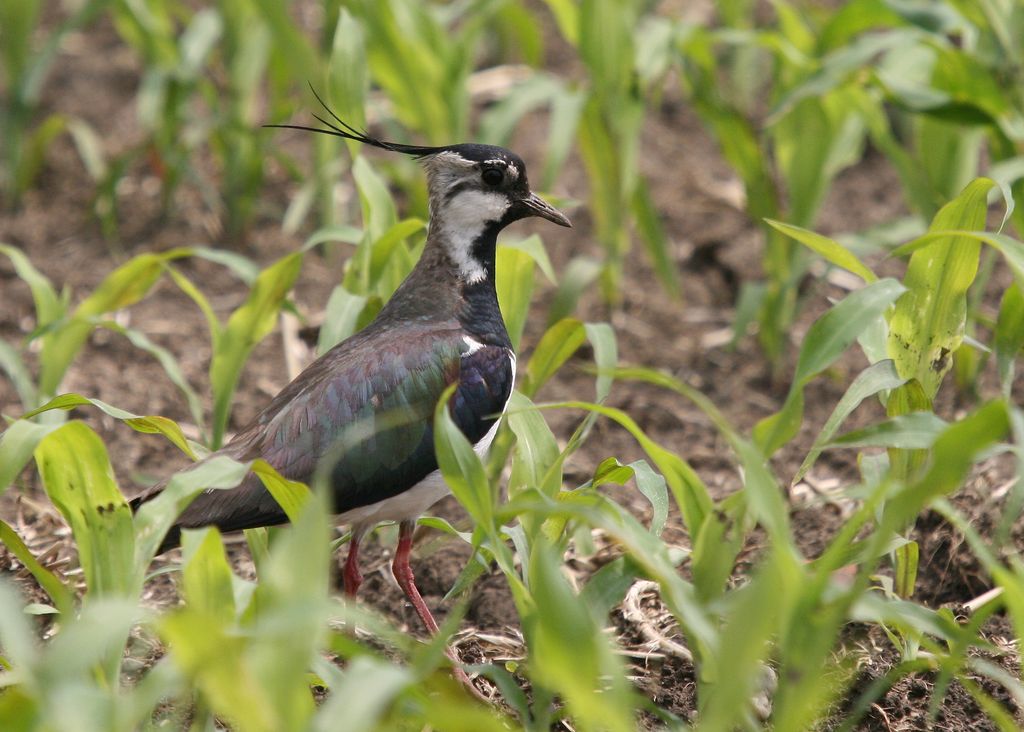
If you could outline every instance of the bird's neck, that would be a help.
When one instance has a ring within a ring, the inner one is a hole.
[[[476,340],[485,343],[510,347],[510,341],[498,305],[495,287],[495,266],[497,234],[502,227],[496,222],[485,226],[470,240],[465,230],[453,233],[451,229],[439,224],[432,218],[423,252],[414,269],[391,298],[381,315],[391,318],[430,320],[456,320]]]

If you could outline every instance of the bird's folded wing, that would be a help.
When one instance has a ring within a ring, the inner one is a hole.
[[[390,498],[412,487],[437,468],[433,439],[433,411],[446,386],[458,382],[449,406],[454,422],[474,445],[486,434],[503,409],[513,386],[514,364],[510,349],[467,342],[460,330],[421,328],[387,341],[356,337],[342,352],[328,352],[280,393],[250,427],[240,433],[223,451],[242,461],[262,457],[288,478],[311,483],[319,469],[329,482],[335,511],[339,513]],[[237,488],[200,494],[179,518],[181,528],[215,524],[226,531],[285,522],[281,508],[254,476],[250,476]]]

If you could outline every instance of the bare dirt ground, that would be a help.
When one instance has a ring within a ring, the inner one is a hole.
[[[739,282],[758,277],[762,235],[735,204],[739,184],[692,111],[670,92],[661,108],[652,110],[644,137],[642,167],[674,245],[674,259],[685,294],[681,303],[660,291],[638,248],[627,262],[623,305],[610,315],[594,292],[581,301],[580,318],[614,324],[622,362],[662,369],[702,390],[742,432],[781,406],[787,384],[777,383],[751,337],[731,351],[725,344]],[[22,248],[41,271],[78,301],[121,261],[90,214],[94,186],[66,137],[51,149],[42,177],[17,210],[0,213],[0,240]],[[46,86],[44,111],[80,116],[98,132],[109,157],[143,143],[134,105],[140,67],[109,26],[101,24],[73,38]],[[143,414],[160,414],[188,423],[184,402],[156,362],[115,334],[99,330],[72,367],[62,387]],[[687,719],[695,711],[695,671],[664,640],[682,640],[654,594],[640,588],[608,619],[631,656],[638,687],[657,705]],[[627,411],[651,437],[686,458],[717,495],[740,487],[731,453],[705,417],[693,405],[644,385],[617,383],[609,403]],[[118,191],[120,234],[126,256],[184,245],[218,243],[218,221],[192,189],[182,189],[167,216],[161,216],[156,173],[141,162],[129,170]],[[123,317],[173,353],[208,405],[209,338],[201,312],[170,283],[165,282]],[[935,515],[918,523],[922,562],[917,597],[931,605],[958,609],[990,587],[959,535]],[[859,230],[904,213],[897,179],[880,156],[869,151],[861,163],[841,175],[827,201],[818,228],[827,233]],[[919,675],[900,682],[873,705],[860,730],[991,730],[969,693],[954,684],[933,723],[927,717],[933,676]],[[794,532],[809,559],[821,551],[844,517],[843,504],[823,497],[830,489],[852,482],[857,472],[853,453],[827,452],[804,484],[790,491]],[[466,658],[499,658],[518,652],[517,615],[503,578],[495,572],[473,588],[459,643]],[[107,443],[120,484],[128,494],[184,465],[184,459],[160,438],[140,435],[90,409],[74,413],[96,426]],[[76,566],[68,533],[30,472],[0,500],[0,516],[19,527],[48,564],[69,572]],[[240,251],[264,265],[297,247],[302,238],[281,233],[281,215],[296,186],[270,161],[258,217]],[[773,461],[782,485],[787,484],[818,430],[864,360],[852,354],[809,387],[804,432]],[[242,378],[230,427],[240,428],[288,381],[277,333],[257,348]],[[448,608],[440,602],[467,559],[467,547],[421,529],[414,564],[426,600],[442,616]],[[417,633],[421,627],[388,572],[390,540],[368,546],[362,599]],[[568,482],[583,482],[608,455],[627,462],[644,456],[629,436],[612,424],[600,423],[568,467]],[[1009,474],[1005,464],[994,460],[979,470],[956,503],[981,526],[997,521]],[[15,344],[34,328],[32,297],[6,260],[0,259],[0,337]],[[576,228],[566,231],[530,223],[518,229],[541,232],[557,270],[576,255],[600,256],[585,209],[570,212]],[[846,651],[858,662],[857,690],[864,689],[900,660],[886,638],[851,627]],[[219,267],[198,260],[180,264],[223,317],[242,302],[246,288]],[[341,270],[315,253],[307,257],[294,297],[301,311],[316,316]],[[583,372],[585,352],[544,389],[539,399],[589,398],[593,379]],[[842,290],[816,281],[807,285],[805,313],[793,329],[788,374],[805,329]],[[996,616],[986,630],[1006,670],[1017,673],[1014,635],[1006,618]],[[543,121],[529,118],[513,147],[535,168],[542,161]],[[578,160],[571,160],[554,192],[585,201],[587,181]],[[523,341],[526,354],[540,336],[551,291],[541,291]],[[14,559],[0,547],[0,571],[15,577],[28,597],[43,597]],[[146,591],[154,605],[178,601],[173,580],[165,574]],[[553,411],[548,415],[556,434],[566,438],[581,415]],[[0,411],[11,416],[20,413],[13,387],[0,378]],[[602,563],[600,557],[575,557],[568,565],[583,580]],[[645,499],[627,488],[614,495],[641,516],[647,511]],[[949,391],[939,410],[947,418],[969,405]],[[685,546],[688,540],[676,517],[665,531],[667,541]],[[436,512],[457,522],[463,514],[451,498],[437,506]],[[879,417],[867,404],[850,424]],[[282,143],[300,151],[304,139],[282,135]],[[244,567],[244,544],[232,549]]]

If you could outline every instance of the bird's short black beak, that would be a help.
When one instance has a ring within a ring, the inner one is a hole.
[[[570,220],[563,214],[532,192],[525,198],[517,202],[522,209],[522,216],[536,216],[541,217],[561,226],[568,227],[572,227]]]

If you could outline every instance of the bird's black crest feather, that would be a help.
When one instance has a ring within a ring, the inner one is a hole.
[[[361,131],[353,127],[341,119],[324,101],[310,83],[310,88],[317,101],[337,124],[331,122],[317,114],[312,116],[329,129],[325,129],[291,124],[268,124],[263,127],[272,128],[294,129],[336,136],[356,141],[389,151],[401,153],[419,158],[435,154],[444,151],[446,147],[437,147],[410,145],[382,140],[371,136],[365,131]]]

